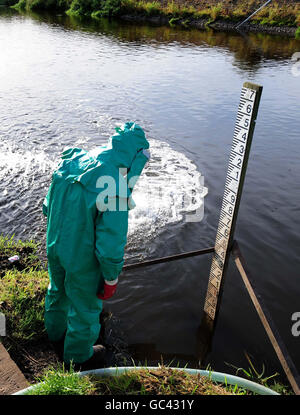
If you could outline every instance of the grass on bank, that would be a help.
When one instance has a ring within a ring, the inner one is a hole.
[[[19,0],[13,7],[21,9],[26,9],[34,11],[45,10],[64,10],[67,14],[80,17],[85,16],[96,18],[106,17],[110,17],[127,14],[153,16],[161,15],[167,17],[169,21],[174,22],[183,19],[186,26],[193,19],[206,19],[208,23],[212,23],[216,21],[224,21],[239,22],[247,17],[261,5],[261,2],[257,0],[241,0],[230,6],[227,2],[223,2],[207,4],[201,7],[194,7],[187,1],[183,4],[178,4],[174,1],[169,1],[165,6],[162,1],[128,0]],[[274,2],[263,9],[251,19],[252,23],[270,26],[286,26],[295,27],[300,26],[300,4],[281,4]],[[8,0],[11,2],[15,0]]]
[[[32,339],[36,340],[44,335],[45,331],[44,326],[44,301],[47,288],[49,282],[47,271],[43,269],[36,253],[38,246],[34,241],[30,241],[24,242],[13,238],[0,235],[0,310],[6,317],[7,332],[10,339],[24,345]],[[17,254],[21,259],[15,263],[9,263],[8,258]]]
[[[47,287],[49,282],[47,272],[42,270],[29,269],[22,271],[7,271],[4,276],[0,279],[0,310],[6,317],[7,332],[9,339],[16,342],[20,345],[25,345],[31,340],[35,341],[40,338],[44,337],[45,333],[44,322],[44,304]]]

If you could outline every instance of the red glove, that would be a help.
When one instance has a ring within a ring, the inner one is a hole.
[[[105,281],[104,284],[104,288],[103,293],[99,293],[98,292],[97,297],[102,300],[106,300],[110,298],[115,294],[117,287],[118,279],[111,281]]]

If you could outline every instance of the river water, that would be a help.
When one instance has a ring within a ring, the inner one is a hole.
[[[19,238],[35,238],[45,244],[46,223],[41,214],[41,205],[60,154],[65,147],[76,146],[90,150],[106,142],[117,123],[134,120],[144,128],[151,144],[151,160],[141,179],[135,192],[136,209],[131,212],[126,257],[129,262],[213,246],[218,222],[233,131],[241,87],[246,80],[261,84],[264,88],[252,146],[235,235],[239,242],[249,268],[296,366],[300,367],[300,338],[292,335],[292,314],[300,310],[299,298],[300,262],[299,212],[300,208],[299,118],[300,71],[291,60],[292,54],[300,50],[300,42],[293,39],[266,35],[245,35],[207,32],[113,22],[81,22],[62,16],[21,15],[3,8],[0,12],[0,136],[0,228],[3,233],[15,234]],[[120,278],[118,293],[105,305],[120,321],[128,343],[138,350],[141,358],[176,357],[192,366],[197,364],[196,338],[202,312],[212,256],[207,255],[124,273]],[[222,305],[209,362],[213,369],[235,371],[225,363],[246,367],[245,350],[259,367],[264,362],[267,374],[282,371],[232,260],[229,265]],[[204,200],[204,216],[201,221],[191,222],[186,219]],[[199,186],[199,179],[204,180],[204,187]]]

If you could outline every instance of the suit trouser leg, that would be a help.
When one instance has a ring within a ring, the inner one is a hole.
[[[67,324],[67,331],[64,346],[64,361],[68,363],[72,361],[75,363],[82,363],[90,358],[93,354],[93,347],[99,335],[100,329],[100,314],[102,310],[102,300],[98,299],[96,295],[99,285],[99,270],[92,272],[81,274],[67,274],[65,282],[65,290],[70,302],[70,306],[68,311]]]
[[[50,341],[57,341],[61,339],[67,329],[67,317],[70,303],[65,291],[65,271],[58,261],[48,257],[48,269],[50,282],[45,299],[45,325]]]

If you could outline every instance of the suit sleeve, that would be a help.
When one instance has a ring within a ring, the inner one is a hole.
[[[112,211],[108,210],[104,212],[99,212],[96,221],[96,226],[95,230],[96,234],[96,245],[95,254],[101,266],[103,276],[106,281],[112,281],[116,279],[121,272],[124,262],[124,250],[127,242],[128,220],[128,210],[124,211]]]
[[[51,199],[51,192],[54,185],[53,178],[52,181],[49,187],[47,194],[44,199],[42,209],[42,213],[43,211],[44,216],[48,216],[49,212],[49,207]]]

